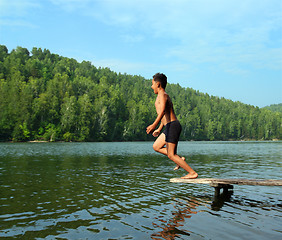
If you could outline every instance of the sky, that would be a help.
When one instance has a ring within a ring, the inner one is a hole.
[[[221,97],[260,107],[275,104],[282,103],[282,0],[276,0],[138,0],[0,0],[0,44],[6,45],[10,52],[18,46],[24,47],[31,51],[33,47],[48,49],[53,53],[72,58],[80,62],[84,60],[89,61],[97,67],[107,67],[116,72],[142,76],[149,80],[157,72],[166,73],[169,83],[177,83],[186,88],[188,87],[210,95]]]

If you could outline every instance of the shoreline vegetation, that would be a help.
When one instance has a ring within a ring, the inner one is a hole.
[[[183,140],[181,141],[188,142],[275,142],[282,141],[279,139],[274,139],[266,140],[260,139],[262,140],[250,139],[243,139],[241,140],[229,139],[227,140],[212,140],[214,141],[208,140]],[[45,140],[29,140],[27,141],[0,141],[0,143],[72,143],[70,142],[77,143],[87,143],[91,142],[96,143],[98,142],[90,141],[61,141],[63,140],[57,141],[53,141],[53,142]],[[141,141],[135,140],[137,141],[111,141],[114,142],[119,142],[123,143],[130,142],[144,142],[146,141]],[[149,142],[154,142],[154,140],[149,140]],[[101,143],[103,143],[102,141]]]
[[[108,68],[97,68],[87,61],[78,62],[74,59],[60,56],[52,53],[48,50],[34,47],[31,51],[22,47],[18,47],[9,52],[6,46],[0,44],[0,141],[25,142],[116,142],[139,141],[153,141],[154,137],[147,135],[145,129],[155,118],[156,114],[154,107],[155,96],[150,88],[151,81],[140,76],[117,73],[112,71]],[[256,140],[263,140],[282,139],[282,104],[277,104],[269,107],[261,108],[202,93],[191,88],[184,88],[177,84],[168,84],[166,90],[172,98],[177,116],[182,125],[182,132],[180,141],[226,141],[231,140],[242,141],[251,139]]]
[[[269,142],[280,141],[279,139],[265,140],[253,140],[255,139],[251,140],[252,139],[235,140],[230,139],[228,140],[216,140],[217,142],[221,141],[222,142],[267,142],[267,141]],[[26,142],[33,143],[51,143],[50,141],[34,140],[30,141],[28,141]],[[197,142],[206,141],[208,140],[198,140]],[[192,142],[196,142],[195,140],[186,140]],[[67,142],[65,141],[57,141],[60,142]],[[119,141],[122,142],[129,142],[127,141]],[[76,141],[72,141],[70,142],[74,142]],[[213,142],[215,141],[211,141],[209,142]],[[16,142],[12,142],[10,143],[14,143]],[[153,140],[152,142],[154,142]],[[81,143],[83,143],[82,141]]]

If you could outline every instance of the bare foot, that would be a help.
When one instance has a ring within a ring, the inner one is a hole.
[[[178,164],[173,170],[178,170],[180,167]],[[181,159],[185,161],[185,157],[181,157]]]
[[[198,175],[195,171],[194,173],[185,175],[186,176],[181,177],[181,179],[194,179],[198,177]]]

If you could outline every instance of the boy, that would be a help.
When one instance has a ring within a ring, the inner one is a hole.
[[[198,174],[185,162],[185,158],[177,155],[177,146],[179,138],[181,131],[181,126],[175,115],[172,102],[170,98],[166,92],[165,93],[165,88],[167,84],[167,77],[163,74],[158,73],[153,76],[151,89],[153,89],[154,93],[158,95],[155,102],[155,105],[158,116],[152,125],[148,126],[146,131],[149,135],[151,132],[154,137],[158,137],[155,142],[153,146],[154,150],[167,156],[173,161],[177,164],[175,171],[181,167],[189,173],[181,178],[186,179],[193,179],[198,177]],[[164,132],[160,134],[161,129],[165,126]],[[159,129],[155,130],[159,122],[160,122]]]

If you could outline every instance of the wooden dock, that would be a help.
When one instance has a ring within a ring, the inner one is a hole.
[[[223,188],[224,191],[228,191],[229,189],[233,189],[233,185],[246,185],[267,186],[282,186],[282,180],[278,180],[270,179],[271,180],[265,179],[228,179],[208,178],[187,179],[177,178],[173,178],[169,180],[171,181],[170,182],[177,183],[181,183],[202,184],[209,184],[210,186],[215,188],[215,193],[216,195],[220,193],[220,189]]]

